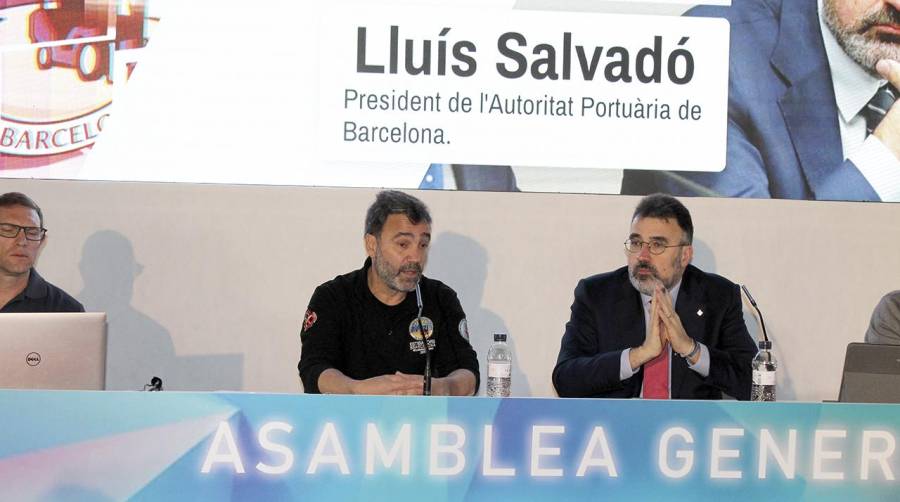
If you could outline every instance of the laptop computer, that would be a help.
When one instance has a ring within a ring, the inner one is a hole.
[[[847,347],[839,396],[839,402],[858,403],[900,403],[900,345],[889,345],[858,343],[850,343]]]
[[[103,390],[105,386],[107,335],[106,313],[0,313],[0,388],[27,389]]]

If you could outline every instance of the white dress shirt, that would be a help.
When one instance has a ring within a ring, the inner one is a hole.
[[[882,201],[900,201],[900,160],[874,135],[867,135],[865,119],[861,112],[877,91],[887,81],[869,73],[846,54],[824,21],[822,10],[822,0],[818,0],[819,22],[828,61],[831,71],[832,82],[839,114],[838,119],[844,158],[851,160],[871,185]]]

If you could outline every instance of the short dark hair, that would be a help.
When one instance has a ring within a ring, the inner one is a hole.
[[[422,201],[408,194],[394,190],[386,190],[378,193],[374,202],[367,210],[365,225],[365,234],[371,234],[379,238],[387,217],[393,214],[404,214],[414,225],[424,222],[431,225],[432,220],[427,207]]]
[[[42,211],[38,205],[30,198],[24,194],[19,192],[8,192],[0,196],[0,207],[22,206],[27,207],[35,211],[39,218],[40,225],[43,229],[43,216]]]
[[[687,208],[677,199],[667,194],[659,193],[655,193],[645,197],[640,201],[635,209],[632,217],[632,221],[636,218],[653,218],[666,219],[673,218],[684,233],[685,239],[685,244],[692,244],[693,232],[693,225],[691,216]]]

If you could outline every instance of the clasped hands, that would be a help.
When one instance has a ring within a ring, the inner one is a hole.
[[[382,375],[362,380],[356,381],[351,391],[355,394],[382,395],[423,395],[424,375],[408,374],[397,371],[393,374]],[[432,395],[449,395],[449,389],[447,383],[441,378],[432,378]]]
[[[651,303],[650,327],[647,331],[644,342],[638,347],[632,348],[629,354],[629,362],[632,368],[636,369],[659,355],[669,343],[677,354],[688,355],[693,351],[696,342],[687,334],[673,306],[671,298],[660,281],[656,283]],[[695,364],[699,358],[699,352],[695,354],[688,363]]]

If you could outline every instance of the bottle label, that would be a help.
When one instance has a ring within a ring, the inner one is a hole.
[[[507,362],[489,362],[488,367],[488,377],[493,378],[509,378],[511,375],[511,363]]]
[[[752,374],[752,381],[753,385],[776,385],[776,372],[772,371],[768,371],[754,370]]]

